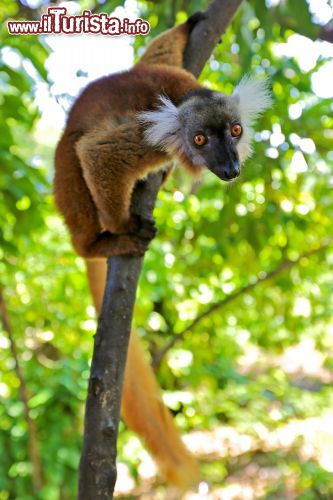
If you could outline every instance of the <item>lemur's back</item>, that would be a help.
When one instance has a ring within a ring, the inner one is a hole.
[[[188,81],[193,79],[193,86],[197,87],[198,85],[194,78],[184,70],[166,65],[139,65],[130,70],[98,79],[86,87],[74,104],[69,114],[65,133],[71,133],[78,130],[85,132],[102,123],[105,119],[118,125],[120,118],[122,124],[127,117],[135,117],[137,112],[155,108],[158,103],[158,95],[165,94],[176,102],[181,97],[183,85],[185,94],[188,89]]]

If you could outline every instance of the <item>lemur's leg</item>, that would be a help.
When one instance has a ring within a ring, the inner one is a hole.
[[[147,47],[145,52],[137,64],[165,64],[179,67],[183,67],[183,53],[191,32],[196,24],[205,17],[205,14],[201,12],[197,12],[188,18],[186,22],[163,33],[154,39]]]
[[[134,235],[114,235],[104,231],[100,223],[96,207],[83,176],[79,160],[75,153],[73,144],[77,138],[64,135],[58,145],[56,155],[56,167],[54,183],[54,192],[57,206],[64,215],[65,221],[70,230],[73,245],[79,255],[88,258],[130,254],[135,255],[142,255],[148,247],[149,239]]]
[[[98,211],[98,215],[103,229],[111,232],[120,234],[136,232],[140,229],[140,219],[135,216],[130,216],[131,195],[136,181],[145,177],[147,173],[160,167],[167,159],[166,154],[155,150],[145,144],[143,139],[140,125],[134,122],[114,128],[101,127],[83,136],[76,145],[76,150],[80,160],[85,180]],[[149,232],[149,227],[141,228],[145,236],[145,230]]]

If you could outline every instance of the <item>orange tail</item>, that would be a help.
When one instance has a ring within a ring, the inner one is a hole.
[[[122,415],[127,425],[143,438],[160,467],[167,481],[181,489],[185,489],[196,484],[199,479],[199,473],[197,463],[185,447],[173,422],[172,416],[161,400],[161,394],[152,369],[145,359],[144,353],[136,334],[132,332],[130,339],[127,362],[125,373],[122,406]],[[88,279],[96,310],[100,311],[103,296],[106,273],[106,262],[102,259],[101,260],[87,261]]]

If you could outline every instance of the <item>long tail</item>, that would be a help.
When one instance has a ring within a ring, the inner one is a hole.
[[[199,479],[199,473],[197,463],[185,447],[173,422],[172,416],[161,400],[161,394],[152,369],[145,359],[145,355],[136,334],[132,331],[130,339],[127,362],[125,373],[122,404],[122,415],[127,425],[141,437],[147,445],[158,464],[167,482],[181,489],[185,489],[196,484]],[[100,311],[103,296],[106,273],[106,260],[92,260],[87,262],[88,279],[96,310]]]

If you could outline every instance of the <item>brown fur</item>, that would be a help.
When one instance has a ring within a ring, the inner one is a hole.
[[[176,67],[183,67],[183,51],[187,43],[190,32],[190,27],[187,22],[177,27],[162,33],[150,43],[137,65],[150,65],[161,64],[170,65]]]
[[[164,94],[177,104],[184,95],[200,86],[193,76],[181,68],[184,48],[187,42],[189,29],[186,23],[157,37],[150,45],[138,64],[128,71],[99,79],[88,86],[74,104],[69,114],[65,131],[57,147],[55,158],[55,170],[54,189],[56,204],[64,216],[66,223],[70,230],[74,247],[79,254],[85,257],[104,257],[129,253],[142,255],[148,243],[135,234],[137,229],[136,222],[130,215],[129,210],[132,192],[136,181],[143,178],[151,171],[158,168],[169,159],[166,153],[155,150],[143,142],[142,127],[135,118],[139,111],[155,109],[158,104],[158,95]],[[183,164],[193,172],[185,158]]]
[[[197,483],[199,479],[199,473],[197,463],[185,447],[173,422],[172,416],[163,403],[161,396],[153,371],[145,359],[145,355],[135,332],[133,331],[130,338],[124,381],[122,401],[122,415],[127,425],[141,436],[149,448],[160,467],[167,481],[181,489],[185,489]],[[88,278],[97,313],[101,309],[106,273],[106,260],[87,261]]]

